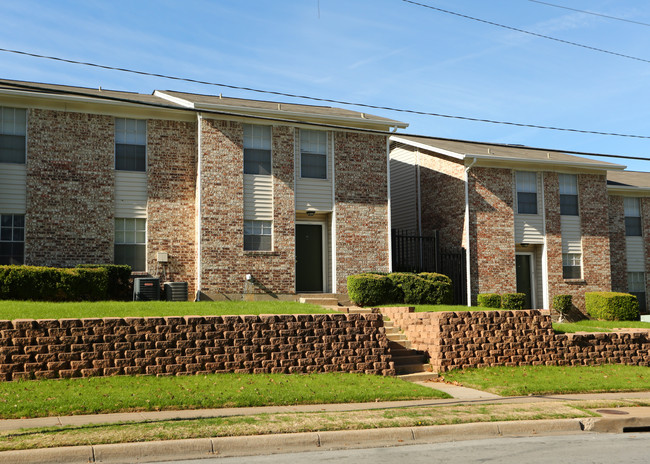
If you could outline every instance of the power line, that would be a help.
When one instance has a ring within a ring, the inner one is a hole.
[[[79,61],[16,50],[0,48],[0,52],[5,52],[74,64],[147,76],[206,85],[259,93],[314,101],[382,110],[411,114],[461,120],[499,125],[504,125],[575,133],[643,139],[650,139],[650,136],[567,128],[487,119],[422,111],[385,106],[323,98],[253,88],[180,77],[104,65],[88,62]]]
[[[525,30],[478,18],[447,10],[420,3],[410,0],[402,0],[403,2],[444,13],[494,26],[521,33],[553,41],[586,49],[611,55],[642,62],[650,63],[650,60],[595,47],[561,39]]]
[[[639,25],[650,27],[650,24],[642,22],[607,15],[590,11],[577,9],[555,4],[545,2],[537,0],[528,0],[528,1],[549,6],[573,11],[602,17],[615,20],[622,21]]]

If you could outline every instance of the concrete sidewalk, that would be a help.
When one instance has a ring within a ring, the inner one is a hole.
[[[0,462],[23,463],[127,463],[181,459],[194,459],[221,456],[237,456],[380,446],[395,446],[420,443],[431,443],[508,436],[526,436],[546,434],[574,434],[587,432],[616,433],[647,430],[650,426],[650,406],[597,410],[601,417],[577,419],[515,421],[437,426],[303,433],[238,437],[228,437],[105,445],[97,445],[17,451],[0,452]],[[457,404],[496,403],[526,403],[548,401],[607,400],[650,400],[650,392],[585,394],[515,397],[503,397],[472,389],[436,382],[424,382],[423,385],[448,392],[454,398],[347,404],[333,404],[148,412],[6,420],[0,421],[0,430],[6,431],[37,427],[75,425],[102,424],[131,421],[151,421],[297,412],[346,411],[418,407],[436,407]]]

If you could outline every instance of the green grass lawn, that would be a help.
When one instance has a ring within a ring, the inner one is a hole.
[[[445,373],[443,378],[447,381],[458,382],[464,386],[507,396],[519,396],[541,394],[556,394],[635,391],[650,391],[650,367],[616,365],[603,365],[601,366],[537,366],[515,367],[494,367],[477,369],[455,370]]]
[[[390,304],[377,306],[380,308],[383,307],[414,307],[416,312],[441,312],[448,311],[452,312],[469,311],[485,311],[494,310],[494,308],[474,307],[475,306],[470,307],[463,305],[416,305],[401,303],[394,304]]]
[[[553,327],[556,333],[594,332],[610,332],[616,328],[639,328],[650,329],[650,323],[637,321],[607,321],[585,320],[574,323],[554,323]]]
[[[276,314],[307,314],[330,313],[334,312],[315,305],[284,301],[230,301],[198,302],[171,302],[159,301],[145,302],[141,301],[131,302],[104,301],[100,302],[65,302],[57,303],[51,302],[9,301],[0,301],[0,320],[29,319],[89,318],[96,317],[127,317],[205,315],[241,315]]]
[[[15,418],[107,413],[130,411],[146,411],[305,404],[368,402],[433,398],[449,398],[445,393],[392,377],[357,374],[332,373],[328,374],[293,375],[271,374],[214,374],[203,376],[158,377],[150,376],[126,376],[8,382],[0,383],[0,419]]]

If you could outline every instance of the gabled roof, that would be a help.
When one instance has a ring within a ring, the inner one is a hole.
[[[650,172],[626,171],[608,171],[607,176],[607,184],[608,190],[613,191],[629,192],[642,191],[650,192]]]
[[[294,118],[299,117],[324,121],[349,123],[366,126],[373,125],[404,128],[408,127],[407,123],[382,117],[335,107],[298,104],[224,97],[220,95],[205,95],[167,90],[163,91],[157,90],[154,95],[184,106],[196,109],[219,110],[236,113],[272,116],[283,118]]]
[[[498,162],[502,164],[518,164],[522,163],[593,169],[622,170],[626,166],[591,159],[568,154],[561,151],[517,145],[500,144],[441,138],[403,135],[396,134],[390,137],[391,141],[402,143],[426,150],[433,151],[461,160],[474,159]]]

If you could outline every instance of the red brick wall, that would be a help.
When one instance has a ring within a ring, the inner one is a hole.
[[[274,207],[273,232],[273,250],[268,252],[243,251],[243,125],[238,122],[204,119],[202,131],[202,183],[201,187],[202,215],[202,291],[209,296],[214,297],[220,294],[241,294],[247,291],[262,291],[257,287],[251,287],[245,284],[245,274],[250,274],[269,291],[278,294],[295,292],[294,227],[295,219],[293,189],[293,128],[275,125],[272,130],[273,183]]]
[[[469,172],[470,230],[469,229],[470,244],[472,301],[475,302],[477,293],[503,293],[516,292],[515,248],[513,202],[513,176],[511,170],[505,169],[473,167]]]
[[[395,375],[381,314],[323,314],[317,315],[207,316],[125,318],[0,321],[0,381],[52,378],[147,374],[160,375],[200,374],[232,372],[243,373],[272,373],[355,372],[372,374]]]
[[[30,109],[28,113],[27,198],[25,248],[25,264],[61,267],[73,266],[82,263],[109,263],[113,261],[114,219],[114,119],[109,116],[35,109]]]
[[[148,268],[152,274],[159,276],[162,270],[156,259],[156,252],[168,252],[169,262],[167,269],[167,280],[188,282],[188,296],[191,300],[194,295],[196,279],[195,193],[196,179],[196,148],[197,128],[196,123],[158,120],[147,120],[148,197],[147,210]]]
[[[622,196],[609,196],[609,219],[610,241],[610,255],[612,286],[612,290],[619,292],[627,292],[628,287],[627,280],[626,242],[624,212],[624,204]]]
[[[343,132],[336,132],[335,137],[334,161],[335,171],[336,267],[336,293],[347,293],[347,276],[366,271],[388,271],[390,266],[388,249],[390,237],[388,227],[388,205],[387,148],[385,136]]]
[[[420,174],[422,217],[422,229],[424,235],[431,235],[438,229],[441,248],[456,250],[462,247],[464,243],[465,199],[464,164],[457,160],[427,152],[420,152]]]
[[[569,294],[573,296],[573,303],[580,311],[585,312],[584,294],[588,291],[611,291],[610,230],[608,209],[609,201],[607,193],[605,175],[578,174],[579,207],[581,224],[583,279],[564,280],[562,274],[562,251],[559,188],[558,173],[547,172],[544,177],[547,259],[549,298],[551,302],[554,296],[560,294]]]

